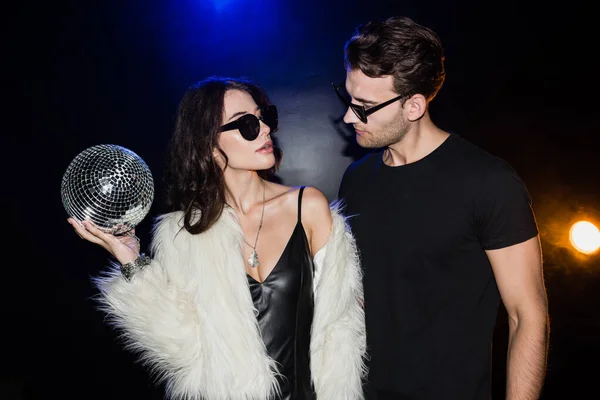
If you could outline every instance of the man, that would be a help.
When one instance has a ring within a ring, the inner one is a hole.
[[[358,145],[375,150],[347,168],[338,195],[345,203],[363,263],[368,350],[370,354],[369,398],[380,400],[402,399],[437,400],[490,399],[491,344],[499,303],[502,299],[509,316],[509,338],[507,366],[507,399],[537,399],[540,395],[546,368],[548,329],[547,299],[543,278],[538,232],[528,192],[523,182],[506,162],[485,152],[457,135],[440,130],[429,117],[428,106],[443,84],[445,77],[443,48],[437,34],[407,18],[395,17],[359,26],[345,47],[346,82],[335,90],[348,108],[343,120],[355,128]]]

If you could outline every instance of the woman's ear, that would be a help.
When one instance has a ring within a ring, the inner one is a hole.
[[[224,155],[220,149],[214,146],[212,154],[213,158],[218,166],[222,169],[225,169],[226,165],[226,159]]]

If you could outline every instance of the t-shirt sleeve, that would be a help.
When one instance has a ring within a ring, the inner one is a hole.
[[[354,168],[353,163],[347,167],[342,177],[338,191],[337,198],[338,200],[345,201],[349,193],[352,179],[350,176]]]
[[[504,162],[496,162],[488,168],[478,191],[478,196],[475,206],[475,216],[478,229],[479,239],[484,250],[499,249],[521,243],[538,235],[538,230],[532,206],[531,198],[525,184],[512,167]]]
[[[346,194],[347,184],[347,178],[346,180],[347,171],[343,176],[341,180],[337,195],[337,199],[339,200],[343,200]]]

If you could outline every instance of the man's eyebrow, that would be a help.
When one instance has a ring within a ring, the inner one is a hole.
[[[362,98],[355,98],[356,101],[366,104],[377,104],[377,102],[375,101]]]

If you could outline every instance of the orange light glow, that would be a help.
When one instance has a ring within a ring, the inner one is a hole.
[[[596,226],[590,222],[586,221],[579,221],[572,225],[569,236],[572,246],[578,251],[584,254],[591,254],[597,251],[600,247],[600,232]]]

